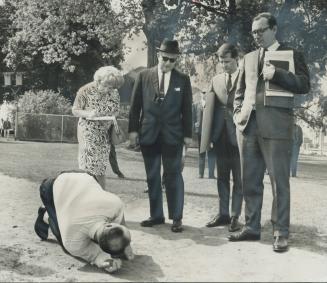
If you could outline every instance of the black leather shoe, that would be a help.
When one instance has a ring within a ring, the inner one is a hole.
[[[210,227],[209,228],[213,227],[229,225],[231,222],[231,220],[229,216],[220,215],[216,215],[211,221],[206,224],[206,227]]]
[[[276,238],[275,236],[275,240],[273,244],[273,250],[276,252],[284,252],[288,250],[288,239],[285,237],[281,236],[277,236]]]
[[[244,229],[240,232],[235,234],[229,235],[228,240],[232,242],[245,241],[256,241],[260,240],[260,235],[256,234],[254,234],[245,229]]]
[[[240,222],[239,222],[237,217],[232,217],[231,219],[231,223],[228,229],[230,233],[231,232],[235,232],[240,230],[241,229],[241,225]]]
[[[163,224],[165,223],[165,219],[163,218],[157,219],[149,218],[149,219],[142,221],[141,224],[142,227],[151,227],[157,225]]]
[[[46,213],[46,209],[43,207],[39,207],[38,212],[38,216],[35,223],[34,228],[34,229],[36,233],[42,240],[46,240],[48,237],[48,235],[49,225],[43,221],[44,214]]]
[[[182,222],[181,220],[177,220],[176,222],[174,219],[173,224],[171,228],[171,231],[175,233],[179,233],[183,231]]]
[[[120,171],[117,175],[119,178],[124,179],[125,177],[125,175],[121,172]]]

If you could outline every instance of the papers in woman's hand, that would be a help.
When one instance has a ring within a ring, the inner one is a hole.
[[[102,121],[113,121],[115,120],[115,116],[101,116],[103,117],[99,117],[87,118],[87,120]]]

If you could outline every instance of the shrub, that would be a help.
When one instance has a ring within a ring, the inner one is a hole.
[[[56,114],[71,114],[71,110],[72,106],[68,99],[64,98],[60,93],[50,90],[41,90],[37,91],[28,91],[24,93],[24,95],[19,98],[18,105],[18,112],[33,113]]]

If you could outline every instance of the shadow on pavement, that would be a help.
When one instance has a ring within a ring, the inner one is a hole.
[[[289,244],[291,249],[292,247],[316,253],[322,255],[327,255],[327,234],[321,234],[316,227],[311,226],[297,225],[292,225],[291,223],[290,229],[290,233]],[[265,244],[272,245],[273,240],[272,231],[272,227],[271,222],[267,221],[262,228],[261,241]]]
[[[152,257],[147,255],[136,255],[134,260],[130,261],[124,260],[122,267],[119,271],[110,275],[113,277],[125,280],[146,282],[159,282],[164,275],[159,265],[155,263]],[[90,273],[98,273],[107,274],[107,272],[94,266],[88,264],[77,270]]]
[[[198,244],[210,246],[219,246],[228,243],[227,237],[229,234],[227,229],[221,228],[223,229],[200,228],[184,225],[184,231],[181,233],[175,233],[171,232],[171,225],[166,224],[162,225],[155,226],[154,228],[147,228],[140,226],[140,222],[127,222],[128,228],[132,230],[141,231],[145,233],[155,235],[160,237],[166,240],[172,240],[170,241],[185,239],[189,239],[193,241]]]
[[[198,244],[210,246],[219,246],[228,243],[227,237],[230,234],[226,227],[218,229],[216,228],[199,228],[188,226],[184,226],[184,230],[183,233],[172,233],[168,224],[155,226],[154,228],[149,228],[141,227],[139,222],[127,222],[127,226],[132,230],[141,231],[148,234],[155,235],[162,238],[162,239],[174,241],[174,240],[189,239]],[[289,242],[291,249],[292,247],[316,253],[322,255],[327,255],[327,234],[321,234],[316,227],[300,225],[291,225],[291,230]],[[270,221],[267,221],[262,228],[262,231],[260,243],[272,245],[273,241],[272,228]]]

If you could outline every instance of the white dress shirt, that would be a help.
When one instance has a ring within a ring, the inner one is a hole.
[[[233,73],[231,75],[231,83],[232,87],[234,86],[235,82],[236,79],[239,71],[238,67],[237,70]],[[227,87],[228,81],[229,74],[227,73],[225,73],[225,82]]]
[[[53,188],[54,201],[58,222],[63,244],[66,250],[72,255],[83,259],[94,265],[98,257],[111,259],[110,255],[104,252],[94,240],[97,229],[105,223],[116,223],[121,224],[124,218],[123,211],[123,204],[119,197],[109,192],[104,191],[95,179],[91,176],[85,173],[63,173],[57,177],[54,183]]]
[[[266,49],[269,51],[276,51],[279,47],[280,45],[278,41],[276,39],[276,41]],[[264,48],[260,48],[260,59],[263,55]]]
[[[164,90],[164,92],[165,96],[168,90],[169,84],[170,83],[171,71],[167,72],[165,72]],[[163,72],[161,70],[159,66],[158,69],[158,75],[159,83],[159,87],[160,89],[160,84]]]

